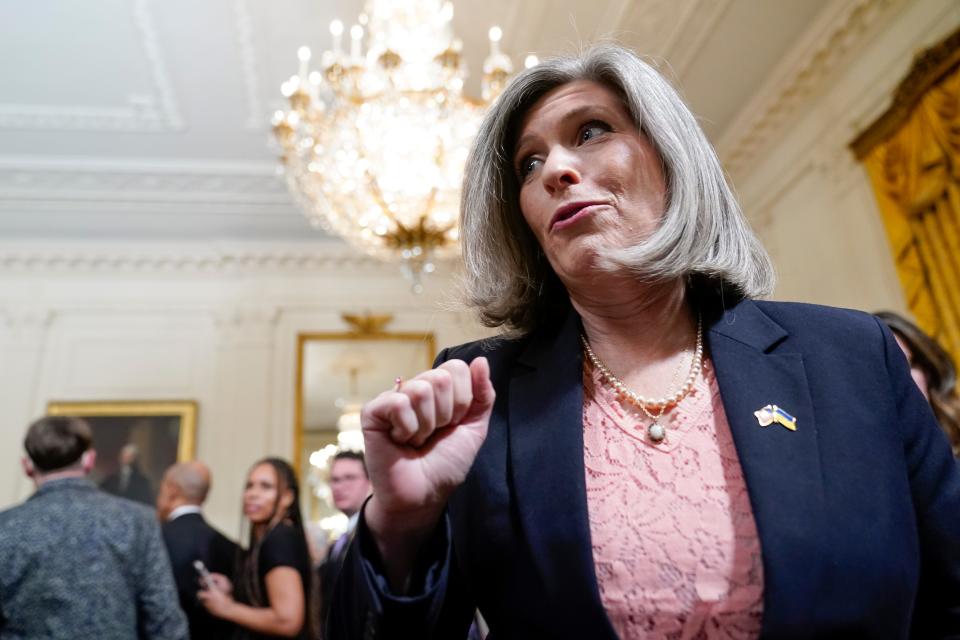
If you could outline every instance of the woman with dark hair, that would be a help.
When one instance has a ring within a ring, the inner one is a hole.
[[[201,591],[198,597],[212,614],[233,623],[243,630],[239,637],[253,639],[283,637],[304,640],[313,637],[312,610],[307,605],[311,591],[310,561],[299,503],[299,488],[294,472],[288,462],[278,458],[266,458],[255,463],[248,474],[243,499],[243,510],[250,523],[249,549],[236,578],[236,587],[224,576],[214,573],[212,586]]]
[[[889,311],[883,311],[875,314],[892,330],[898,344],[910,363],[911,373],[921,391],[928,400],[939,423],[950,439],[954,454],[960,458],[960,399],[956,391],[957,376],[955,364],[948,353],[934,340],[913,323],[900,315]]]

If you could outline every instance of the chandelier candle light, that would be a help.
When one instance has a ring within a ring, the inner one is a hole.
[[[468,98],[462,93],[467,72],[461,54],[462,44],[452,32],[453,4],[436,0],[401,2],[394,0],[368,0],[364,12],[350,29],[349,52],[342,45],[344,26],[339,20],[331,23],[332,49],[321,54],[319,71],[310,71],[311,50],[299,48],[300,72],[283,84],[282,91],[291,108],[274,113],[273,132],[282,149],[281,160],[289,186],[312,225],[339,235],[366,253],[387,260],[398,260],[418,293],[422,274],[434,271],[434,260],[457,252],[460,185],[465,160],[485,107],[500,94],[513,70],[511,59],[499,50],[500,28],[490,28],[490,52],[483,65],[482,100]],[[527,66],[537,62],[528,56]]]

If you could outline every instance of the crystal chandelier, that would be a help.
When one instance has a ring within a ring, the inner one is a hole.
[[[331,23],[332,49],[321,54],[319,70],[310,71],[311,52],[305,47],[299,48],[300,71],[281,87],[291,108],[274,113],[273,132],[282,149],[281,160],[289,186],[312,225],[340,235],[364,252],[388,260],[399,260],[404,273],[413,280],[415,292],[420,290],[420,275],[434,271],[434,259],[449,256],[457,250],[460,183],[465,160],[485,107],[501,92],[513,70],[511,60],[499,50],[500,28],[489,29],[491,50],[483,65],[482,100],[470,99],[462,93],[467,72],[461,55],[462,44],[452,33],[453,5],[439,0],[369,0],[350,33],[349,52],[341,45],[345,27],[338,20]]]

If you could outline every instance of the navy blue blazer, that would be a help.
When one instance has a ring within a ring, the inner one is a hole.
[[[960,469],[889,330],[868,314],[811,305],[745,300],[715,318],[707,333],[707,344],[749,492],[760,539],[764,569],[763,638],[960,638]],[[448,503],[448,517],[422,559],[413,597],[392,596],[383,578],[376,552],[362,519],[336,589],[330,629],[332,638],[464,638],[474,606],[478,606],[491,628],[491,638],[617,638],[602,606],[594,570],[586,500],[582,429],[582,353],[578,342],[579,318],[572,311],[555,329],[517,340],[496,339],[445,350],[438,359],[489,357],[497,397],[488,435],[467,478]],[[773,402],[796,416],[798,430],[759,426],[753,411]]]
[[[231,637],[234,627],[231,623],[210,614],[197,598],[200,587],[199,575],[193,564],[197,560],[202,561],[209,571],[223,574],[234,580],[242,551],[238,545],[208,524],[201,513],[187,513],[161,524],[161,533],[168,553],[181,607],[187,617],[191,638],[213,640]]]

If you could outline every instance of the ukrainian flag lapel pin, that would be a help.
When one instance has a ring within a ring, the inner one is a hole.
[[[760,426],[764,427],[777,423],[792,431],[797,431],[797,419],[783,409],[774,404],[769,404],[754,412]]]

